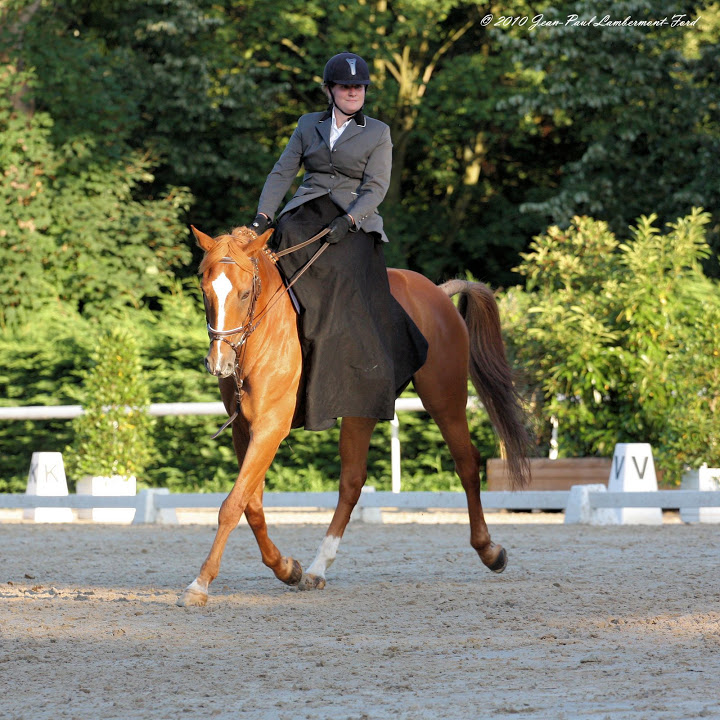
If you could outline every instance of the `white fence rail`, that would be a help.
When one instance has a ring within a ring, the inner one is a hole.
[[[720,492],[712,491],[666,490],[657,491],[619,492],[590,492],[589,496],[592,507],[597,508],[648,508],[677,509],[687,507],[720,507]]]
[[[64,496],[46,496],[15,494],[0,494],[0,508],[28,509],[37,508],[134,508],[136,512],[135,523],[162,522],[162,511],[178,509],[218,508],[226,497],[225,493],[170,493],[165,489],[141,490],[136,496],[97,496],[72,494]],[[588,492],[588,498],[592,508],[647,508],[680,509],[720,507],[720,491],[665,490],[649,492]],[[461,492],[362,492],[357,508],[420,509],[466,508],[465,494]],[[535,510],[565,510],[571,493],[567,491],[522,491],[518,492],[483,492],[482,497],[484,509]],[[338,492],[265,492],[263,505],[267,508],[334,508],[338,498]]]
[[[81,405],[66,405],[62,406],[34,406],[0,407],[0,420],[37,420],[60,419],[73,419],[83,414],[83,409]],[[203,403],[160,403],[150,404],[148,413],[152,416],[215,415],[227,415],[222,402],[205,402]]]
[[[67,405],[65,406],[38,406],[0,407],[0,420],[28,420],[73,419],[83,414],[82,405]],[[401,446],[399,436],[399,421],[397,413],[407,411],[424,411],[424,406],[419,398],[397,398],[395,405],[395,415],[391,423],[391,468],[392,490],[397,493],[401,491]],[[151,416],[190,416],[227,415],[223,402],[203,402],[201,403],[155,403],[150,405],[148,411]],[[467,404],[468,408],[481,407],[478,398],[470,397]]]
[[[152,489],[140,491],[136,496],[104,496],[80,494],[71,494],[63,496],[46,496],[19,494],[0,494],[0,508],[24,509],[41,507],[85,509],[90,508],[137,508],[150,502],[156,509],[198,509],[203,508],[218,509],[228,493],[172,493]],[[362,492],[358,508],[434,509],[466,508],[466,498],[464,492]],[[482,492],[483,505],[487,509],[563,509],[567,503],[569,491],[540,491],[510,492]],[[338,492],[265,492],[262,505],[267,508],[315,508],[334,509],[338,499]]]
[[[0,494],[0,508],[16,509],[53,508],[72,508],[80,510],[96,508],[127,508],[136,510],[134,523],[162,522],[163,512],[178,509],[219,508],[226,496],[222,493],[171,494],[165,489],[143,490],[135,496],[108,496],[78,495],[52,496],[12,494]],[[643,492],[602,492],[586,487],[583,500],[591,510],[614,508],[654,508],[683,510],[720,507],[720,491],[674,490]],[[467,503],[463,492],[400,492],[400,459],[399,424],[397,413],[391,424],[392,492],[362,492],[358,508],[428,509],[465,508]],[[483,492],[482,497],[484,509],[533,510],[567,510],[571,497],[571,491],[523,491],[519,492]],[[338,492],[266,492],[263,505],[268,508],[335,508]],[[0,420],[18,420],[71,419],[84,413],[81,405],[0,407]],[[152,416],[226,415],[224,407],[220,402],[200,403],[160,403],[151,405],[149,411]],[[396,412],[424,410],[420,398],[401,398],[396,401]],[[479,407],[479,400],[470,397],[467,407]]]
[[[83,409],[81,405],[65,405],[61,406],[28,406],[0,407],[0,420],[36,420],[59,419],[72,419],[83,414]],[[226,411],[222,402],[202,402],[184,403],[154,403],[150,405],[148,411],[151,416],[186,416],[227,415]],[[420,411],[425,409],[419,398],[397,398],[395,405],[396,412],[405,411]],[[471,396],[468,400],[468,407],[476,408],[480,406],[479,400]]]

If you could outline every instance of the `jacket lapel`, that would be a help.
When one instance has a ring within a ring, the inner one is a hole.
[[[335,143],[335,148],[342,144],[346,141],[363,131],[364,126],[360,126],[355,122],[351,122],[342,133]]]
[[[328,147],[330,147],[330,141],[331,125],[332,121],[330,112],[328,111],[321,117],[316,126],[316,128],[322,138]]]

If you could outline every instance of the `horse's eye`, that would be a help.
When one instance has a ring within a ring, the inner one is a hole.
[[[250,294],[249,290],[247,291],[246,291],[242,294],[241,299],[243,301],[247,300]]]

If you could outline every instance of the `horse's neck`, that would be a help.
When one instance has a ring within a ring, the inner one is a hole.
[[[261,258],[260,266],[261,291],[258,300],[258,308],[253,321],[254,329],[248,343],[244,360],[246,376],[254,378],[246,391],[263,394],[263,389],[271,385],[274,389],[272,397],[279,388],[282,393],[292,397],[296,397],[302,368],[302,357],[296,312],[282,276],[279,270],[269,258]],[[276,412],[271,407],[267,412]]]
[[[259,257],[259,271],[261,286],[261,291],[258,301],[258,312],[261,316],[260,325],[268,323],[272,324],[280,320],[280,315],[285,304],[290,298],[283,298],[282,295],[289,295],[285,281],[279,268],[273,260],[269,252]]]
[[[259,262],[261,277],[264,275],[263,284],[267,286],[263,293],[268,299],[274,295],[278,288],[284,288],[285,284],[282,274],[274,259],[273,260],[269,250],[264,249],[263,255],[261,257]]]

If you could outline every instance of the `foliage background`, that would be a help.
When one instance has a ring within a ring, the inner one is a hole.
[[[309,0],[143,0],[1,0],[0,5],[0,404],[71,404],[107,327],[125,329],[137,343],[152,402],[215,400],[216,384],[201,369],[206,340],[195,272],[199,256],[186,231],[190,222],[213,234],[251,219],[262,183],[301,114],[324,107],[318,84],[327,55],[350,47],[370,60],[374,77],[366,111],[390,124],[394,142],[393,182],[382,208],[390,236],[389,263],[422,272],[437,282],[468,273],[500,290],[509,350],[523,374],[538,430],[538,453],[546,453],[550,415],[560,417],[561,454],[609,454],[614,441],[637,437],[654,443],[660,464],[674,480],[683,464],[718,463],[717,283],[720,242],[719,4],[609,0],[602,12],[612,18],[659,19],[679,14],[696,23],[682,27],[573,27],[563,24],[571,13],[587,19],[599,13],[593,2],[492,3],[455,0],[354,0],[338,5]],[[152,431],[159,453],[141,481],[181,489],[224,489],[236,473],[229,442],[210,442],[215,418],[162,418]],[[293,433],[267,478],[269,487],[333,488],[337,468],[332,434]],[[63,450],[74,438],[67,421],[0,423],[0,490],[23,490],[33,449]],[[404,415],[406,487],[458,487],[438,433],[424,416]],[[383,488],[390,480],[382,427],[373,442],[373,483]],[[482,417],[471,419],[484,456],[497,453],[487,423]],[[531,27],[537,14],[560,25]],[[500,17],[529,18],[509,27]]]

